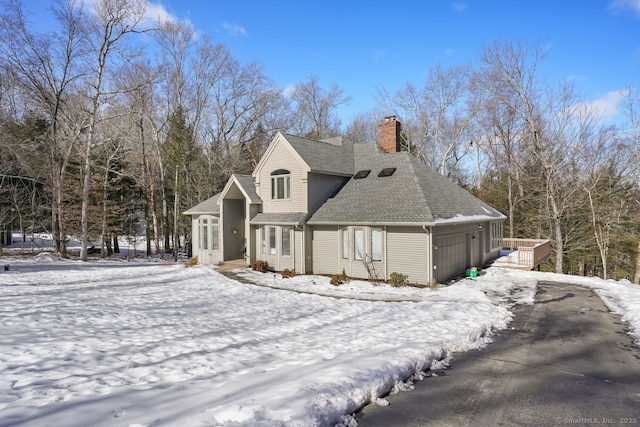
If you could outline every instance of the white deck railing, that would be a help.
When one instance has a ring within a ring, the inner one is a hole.
[[[533,269],[548,259],[551,254],[551,245],[549,240],[541,239],[529,239],[507,238],[503,238],[503,249],[513,250],[518,252],[518,264],[528,268]]]

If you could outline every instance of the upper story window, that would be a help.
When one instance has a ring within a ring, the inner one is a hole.
[[[290,199],[290,172],[287,170],[279,169],[271,173],[271,199],[278,200]]]

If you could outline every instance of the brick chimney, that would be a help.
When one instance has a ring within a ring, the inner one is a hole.
[[[396,120],[396,116],[389,116],[379,123],[379,147],[386,153],[392,153],[399,152],[401,149],[400,140],[401,142],[401,126],[400,122]]]

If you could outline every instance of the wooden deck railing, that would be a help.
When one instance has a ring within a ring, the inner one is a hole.
[[[548,259],[551,253],[551,245],[549,240],[539,239],[529,239],[507,238],[503,238],[503,249],[513,250],[518,252],[518,264],[528,268],[533,269]]]

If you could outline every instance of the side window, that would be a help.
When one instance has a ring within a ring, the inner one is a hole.
[[[212,227],[212,249],[215,250],[219,250],[219,226],[216,224],[212,224],[211,229]]]
[[[268,227],[269,233],[269,254],[271,255],[275,255],[277,254],[276,243],[276,227],[271,226],[273,227]]]
[[[281,200],[290,199],[290,171],[282,169],[279,169],[271,173],[271,199],[276,200]]]
[[[344,227],[343,229],[342,227],[342,259],[349,259],[349,231],[348,227]]]
[[[382,243],[383,229],[381,228],[371,228],[371,257],[373,261],[381,261],[383,254],[383,241]]]
[[[285,256],[290,256],[291,254],[291,227],[289,226],[282,226],[281,228],[282,234],[281,238],[282,250],[282,255]]]
[[[208,239],[209,235],[208,230],[208,219],[200,219],[200,249],[207,250],[209,249],[209,244]]]
[[[354,260],[362,260],[364,255],[364,229],[354,229]]]

